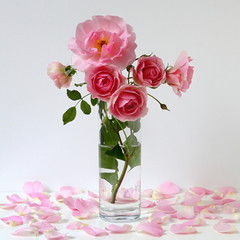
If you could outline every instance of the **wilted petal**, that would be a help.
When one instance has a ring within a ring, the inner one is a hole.
[[[68,239],[66,234],[63,234],[55,230],[52,230],[44,232],[44,236],[49,240],[64,240]]]
[[[70,230],[78,230],[83,229],[81,228],[87,224],[85,224],[83,223],[78,221],[74,221],[76,222],[70,223],[69,226],[68,224],[66,228]]]
[[[213,191],[205,188],[199,187],[193,187],[189,189],[191,190],[191,191],[196,194],[202,196],[206,195],[210,195],[213,194]]]
[[[166,182],[160,185],[158,189],[162,194],[167,195],[174,195],[180,192],[180,187],[173,183],[169,181]]]
[[[25,182],[23,188],[23,192],[28,195],[34,193],[42,193],[44,189],[44,187],[42,183],[38,181],[31,182],[29,181],[30,182]]]
[[[19,226],[17,225],[22,225],[23,223],[23,221],[21,217],[19,216],[17,216],[13,215],[13,216],[1,218],[0,219],[1,220],[6,224],[11,226],[12,227]]]
[[[228,223],[223,221],[219,221],[218,223],[213,226],[213,227],[217,232],[222,233],[233,233],[237,232],[237,231],[236,227]]]
[[[18,229],[11,234],[14,236],[39,236],[37,235],[41,234],[37,228],[29,226],[30,227],[26,227]]]
[[[142,222],[138,225],[137,229],[144,232],[154,236],[162,236],[163,234],[163,230],[161,226],[161,225],[158,224],[154,222]]]
[[[86,225],[82,227],[82,230],[89,234],[93,236],[99,236],[108,235],[108,233],[103,229],[98,228],[93,226],[87,225]]]
[[[157,205],[153,202],[149,200],[143,199],[141,202],[141,207],[144,208],[151,208]]]
[[[123,226],[119,226],[114,224],[111,224],[105,228],[106,230],[112,233],[126,233],[131,231],[132,227],[132,226],[128,224],[124,224]]]
[[[184,194],[184,198],[181,204],[187,206],[194,206],[200,203],[202,196],[195,195],[189,192],[185,192]]]
[[[170,228],[171,232],[173,232],[175,234],[190,234],[197,233],[196,229],[192,226],[181,224],[173,224],[173,226],[172,224]]]
[[[11,210],[9,209],[14,209],[16,206],[16,204],[11,204],[13,203],[9,204],[0,204],[0,209]]]

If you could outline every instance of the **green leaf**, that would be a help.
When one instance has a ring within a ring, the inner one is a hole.
[[[137,146],[131,147],[130,152],[131,152],[130,156],[129,165],[131,169],[135,167],[140,165],[141,163],[141,146],[140,144]]]
[[[87,84],[85,83],[87,82],[83,82],[83,83],[76,84],[75,82],[74,86],[77,87],[81,87]]]
[[[127,122],[122,122],[119,120],[113,117],[110,121],[111,121],[111,123],[114,128],[115,129],[117,130],[115,131],[120,131],[126,128],[127,124]]]
[[[99,164],[100,168],[111,169],[117,170],[118,168],[118,162],[115,158],[110,156],[106,154],[106,150],[107,151],[110,149],[108,148],[100,145],[99,154]]]
[[[138,145],[139,143],[135,135],[134,134],[130,134],[127,138],[128,139],[124,142],[124,146],[129,146],[129,147]]]
[[[128,127],[135,133],[139,131],[141,127],[141,125],[140,118],[135,121],[130,121],[126,122],[128,123]]]
[[[118,180],[118,176],[117,172],[113,172],[115,173],[100,173],[100,177],[103,179],[104,179],[112,185],[115,186],[113,185],[117,184]]]
[[[114,157],[121,160],[125,160],[124,153],[123,155],[122,149],[119,145],[118,143],[117,145],[116,145],[110,150],[106,151],[106,154],[110,156]]]
[[[103,125],[102,126],[100,130],[100,143],[104,145],[111,146],[113,146],[117,144],[119,139],[117,134],[112,128],[108,128]]]
[[[91,112],[91,106],[84,100],[82,100],[80,106],[81,109],[84,114],[90,114]]]
[[[98,103],[98,99],[96,98],[92,98],[92,95],[91,98],[91,102],[92,106],[94,106]]]
[[[81,99],[81,95],[80,92],[79,92],[76,90],[71,90],[67,89],[67,96],[72,100],[77,100]]]
[[[76,116],[76,107],[73,107],[69,108],[63,115],[63,119],[62,117],[64,125],[68,123],[69,122],[74,120]]]

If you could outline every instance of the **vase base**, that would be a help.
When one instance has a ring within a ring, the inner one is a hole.
[[[139,202],[135,202],[137,203],[127,204],[108,204],[100,205],[100,210],[99,212],[100,218],[106,221],[111,222],[122,222],[120,223],[126,222],[130,222],[137,221],[140,217],[140,206]]]

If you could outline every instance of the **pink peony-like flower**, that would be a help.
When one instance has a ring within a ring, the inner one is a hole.
[[[138,63],[138,64],[135,70],[133,67],[133,76],[135,83],[148,87],[157,87],[162,83],[165,81],[166,75],[165,67],[163,63],[162,59],[154,55],[155,56],[147,57],[143,57],[139,58]]]
[[[143,87],[128,85],[124,85],[118,89],[112,96],[110,99],[109,104],[109,112],[121,121],[134,121],[146,115],[148,110],[147,107],[147,94],[146,89],[147,88]]]
[[[192,81],[193,71],[193,67],[189,65],[189,63],[192,59],[189,57],[188,57],[187,53],[183,51],[179,56],[174,66],[167,71],[167,76],[166,83],[171,86],[172,86],[174,92],[179,96],[181,96],[181,92],[185,92],[189,87]]]
[[[63,87],[67,88],[68,87],[69,87],[72,80],[72,77],[66,74],[65,71],[66,66],[65,66],[59,62],[53,62],[48,65],[47,72],[48,76],[53,80],[55,84],[59,89]]]
[[[117,16],[93,16],[92,19],[78,24],[75,38],[70,39],[69,45],[69,49],[74,53],[73,58],[73,63],[79,71],[83,71],[93,64],[100,63],[110,63],[115,65],[121,69],[125,68],[134,61],[136,57],[135,53],[136,45],[135,41],[136,37],[131,26],[125,23],[123,19]]]
[[[122,85],[126,82],[126,79],[117,68],[113,65],[101,65],[99,66],[93,66],[89,67],[85,73],[85,80],[87,84],[87,88],[90,93],[92,94],[93,98],[98,98],[104,101],[108,101],[114,92]]]

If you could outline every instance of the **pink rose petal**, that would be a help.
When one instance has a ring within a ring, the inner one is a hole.
[[[206,209],[203,209],[200,213],[201,216],[206,219],[217,219],[222,218],[220,216],[210,212]]]
[[[42,183],[38,181],[30,182],[31,181],[24,183],[23,190],[24,193],[28,195],[34,193],[42,193],[44,189],[44,187]]]
[[[159,237],[163,235],[163,230],[161,226],[161,225],[158,224],[154,222],[142,222],[138,225],[137,229],[151,235],[155,236],[159,236]]]
[[[64,240],[68,239],[66,234],[63,234],[55,230],[52,230],[44,232],[44,236],[49,240]]]
[[[31,208],[30,207],[25,205],[26,206],[19,205],[15,207],[14,210],[15,212],[21,216],[23,216],[27,215],[31,213]]]
[[[41,234],[37,228],[29,226],[30,227],[26,227],[18,229],[11,234],[14,236],[39,236],[37,235]]]
[[[44,221],[39,221],[41,222],[36,222],[31,224],[30,227],[34,228],[32,229],[37,229],[39,233],[43,233],[47,231],[57,230],[55,229],[57,228],[52,225]]]
[[[153,202],[149,200],[144,200],[144,198],[141,202],[141,207],[144,208],[151,208],[157,205]]]
[[[168,224],[166,223],[170,222],[171,218],[171,215],[167,215],[167,214],[160,211],[157,211],[153,212],[149,219],[152,223],[153,222],[160,224]]]
[[[150,198],[152,196],[153,190],[151,189],[147,189],[143,191],[142,192],[141,194],[142,198]]]
[[[218,223],[213,226],[213,227],[217,232],[222,233],[236,233],[237,231],[236,227],[226,222],[220,221]]]
[[[74,221],[76,222],[70,223],[69,226],[68,224],[66,228],[70,230],[78,230],[83,229],[81,228],[87,224],[85,224],[83,223],[78,221]]]
[[[225,186],[227,187],[223,187],[219,189],[219,191],[223,196],[224,197],[229,194],[236,193],[237,193],[237,189],[231,186]]]
[[[184,224],[173,224],[173,226],[172,224],[170,228],[171,232],[173,232],[175,234],[192,234],[197,233],[197,231],[193,226],[189,226]]]
[[[99,198],[99,195],[98,195],[91,191],[88,191],[88,196],[94,198]]]
[[[204,226],[206,225],[206,221],[204,219],[200,218],[195,218],[195,219],[187,221],[183,223],[182,224],[186,226],[192,226],[196,227],[200,226]]]
[[[213,194],[213,191],[205,188],[199,187],[193,187],[189,189],[191,190],[191,191],[196,194],[202,196],[206,195],[210,195]]]
[[[23,221],[21,217],[19,216],[14,215],[9,217],[0,218],[0,220],[6,224],[11,226],[12,227],[19,226],[17,225],[22,225],[23,223]]]
[[[87,225],[86,225],[82,227],[82,230],[89,234],[93,236],[101,236],[108,235],[108,233],[104,230],[93,226]]]
[[[228,203],[230,203],[235,201],[237,200],[229,199],[221,199],[217,200],[214,200],[212,203],[215,205],[224,205]]]
[[[186,219],[190,220],[196,217],[195,216],[194,208],[190,206],[185,206],[187,207],[182,207],[181,209],[177,211],[178,212],[174,214],[171,216],[179,219]]]
[[[64,199],[72,196],[75,195],[82,193],[83,191],[80,190],[74,187],[70,186],[64,186],[62,187],[61,187],[59,191],[56,195],[56,199],[59,201],[63,201]]]
[[[199,204],[201,200],[202,196],[195,195],[189,192],[185,192],[184,194],[184,198],[181,204],[187,206],[194,206]]]
[[[178,187],[177,185],[173,183],[168,181],[169,182],[166,182],[160,185],[158,189],[162,194],[167,195],[174,195],[179,193],[180,191],[179,185]]]
[[[13,203],[19,204],[20,203],[24,203],[27,201],[16,194],[12,194],[11,196],[7,196],[7,199]]]
[[[105,228],[106,230],[112,233],[126,233],[131,231],[132,227],[132,226],[128,224],[124,224],[123,226],[119,226],[114,224],[111,224]]]
[[[0,204],[0,209],[10,210],[15,208],[16,206],[16,204],[15,204],[9,203],[11,204]]]
[[[157,205],[156,208],[157,210],[167,214],[173,214],[177,212],[172,206],[168,205]]]

